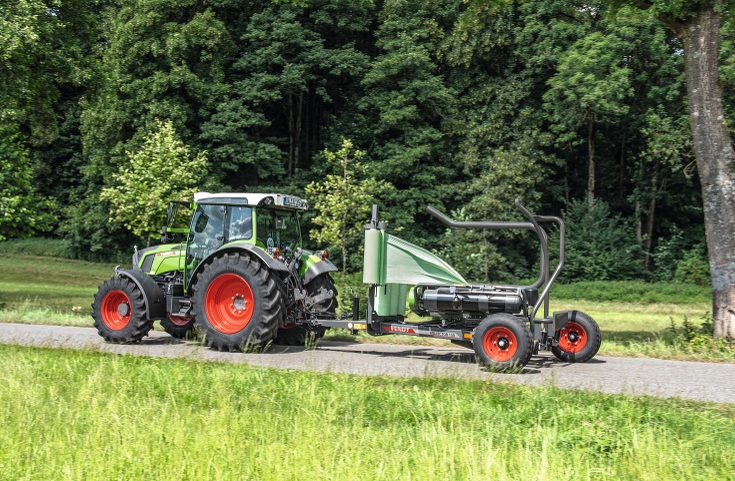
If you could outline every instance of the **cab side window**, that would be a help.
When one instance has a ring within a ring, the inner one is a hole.
[[[246,207],[230,206],[228,209],[228,218],[229,216],[227,239],[228,242],[239,240],[246,240],[251,238],[253,234],[252,213],[252,207]]]

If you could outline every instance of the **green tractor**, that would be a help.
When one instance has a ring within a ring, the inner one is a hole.
[[[115,275],[100,287],[92,304],[94,321],[99,334],[109,342],[127,343],[140,341],[152,329],[154,321],[159,320],[165,331],[176,338],[186,338],[196,327],[208,346],[223,350],[242,350],[272,342],[279,344],[302,345],[309,339],[322,338],[327,328],[317,323],[315,319],[334,319],[337,306],[337,291],[329,273],[337,271],[324,251],[314,253],[303,249],[298,213],[308,208],[307,202],[299,197],[277,194],[201,193],[194,194],[194,202],[173,201],[169,203],[167,225],[163,227],[161,245],[135,251],[132,259],[133,269],[115,269]]]

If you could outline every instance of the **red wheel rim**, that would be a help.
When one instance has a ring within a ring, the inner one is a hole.
[[[500,362],[504,362],[513,358],[517,351],[517,340],[512,331],[504,327],[493,327],[485,335],[483,339],[483,347],[486,353],[493,361]]]
[[[108,293],[103,299],[101,307],[101,316],[104,323],[109,329],[117,331],[121,330],[127,326],[131,317],[131,304],[127,295],[123,292],[119,290],[115,290]]]
[[[560,336],[558,346],[560,349],[568,353],[576,353],[581,351],[586,345],[588,336],[584,328],[580,325],[573,322],[569,322],[566,328],[560,329]]]
[[[298,324],[294,324],[289,324],[282,327],[279,329],[292,329],[298,327]]]
[[[209,285],[205,297],[205,310],[207,318],[214,329],[222,333],[229,334],[237,333],[246,327],[251,319],[254,309],[254,298],[249,284],[239,275],[228,273],[219,276]]]
[[[175,325],[180,326],[184,326],[188,324],[191,320],[193,318],[189,317],[184,317],[170,314],[167,314],[169,320]]]

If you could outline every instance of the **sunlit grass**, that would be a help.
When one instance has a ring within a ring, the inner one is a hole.
[[[368,480],[549,480],[669,480],[735,479],[735,415],[732,406],[493,383],[439,379],[402,379],[267,369],[248,366],[109,355],[77,351],[0,346],[0,480],[52,479],[299,480],[309,479]]]
[[[81,313],[92,314],[91,304],[98,286],[114,274],[114,264],[95,263],[50,257],[23,256],[17,255],[0,255],[0,297],[8,304],[8,308],[13,309],[27,301],[36,302],[42,307],[61,312],[70,312],[72,308],[79,307]]]

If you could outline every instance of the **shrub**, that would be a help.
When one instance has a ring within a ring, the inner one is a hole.
[[[583,281],[624,280],[642,278],[644,273],[640,260],[640,248],[633,235],[626,227],[620,215],[613,216],[607,203],[600,200],[595,201],[591,210],[586,200],[570,201],[567,211],[563,215],[566,226],[566,253],[565,266],[559,278],[561,282]],[[558,256],[559,233],[553,230],[549,237],[549,246],[552,259]]]
[[[696,245],[691,249],[683,252],[683,258],[677,262],[674,280],[677,282],[700,285],[711,284],[711,277],[706,246],[704,241]]]

